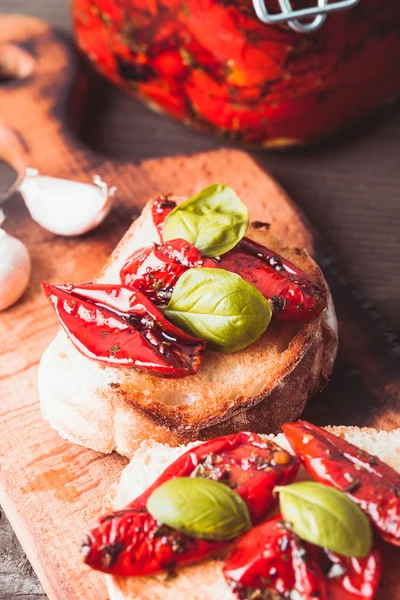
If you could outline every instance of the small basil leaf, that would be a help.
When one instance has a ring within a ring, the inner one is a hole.
[[[225,253],[234,247],[244,236],[247,228],[249,219],[247,209],[232,189],[227,186],[219,184],[215,184],[207,187],[198,194],[179,205],[169,214],[164,223],[163,230],[163,237],[165,241],[180,238],[184,239],[192,244],[205,256],[214,257]]]
[[[251,529],[251,523],[247,505],[238,494],[225,485],[213,480],[185,477],[168,480],[160,486],[152,493],[147,501],[147,509],[155,519],[191,537],[220,541],[232,539]]]
[[[291,523],[293,531],[301,538],[318,546],[326,548],[348,557],[364,557],[370,552],[372,541],[372,534],[370,524],[367,517],[358,506],[343,493],[331,487],[315,482],[306,481],[274,488],[279,491],[281,513],[285,520]]]
[[[270,322],[272,312],[270,304],[256,288],[236,274],[221,269],[205,268],[187,270],[179,279],[174,289],[170,302],[164,310],[165,315],[176,325],[194,336],[206,339],[211,345],[212,349],[227,352],[237,351],[249,345],[255,341],[264,333]]]

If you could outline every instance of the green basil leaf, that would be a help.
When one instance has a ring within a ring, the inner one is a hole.
[[[232,539],[251,529],[251,522],[247,506],[241,497],[227,486],[213,480],[187,477],[183,477],[168,480],[160,486],[152,493],[147,501],[147,509],[155,519],[191,537],[220,541]]]
[[[370,552],[372,541],[372,534],[370,524],[367,517],[357,505],[343,493],[331,487],[315,482],[306,481],[274,488],[279,491],[280,499],[280,508],[283,518],[291,524],[293,530],[300,538],[348,557],[364,557]]]
[[[165,241],[181,238],[191,243],[205,256],[214,257],[225,253],[234,247],[244,236],[247,228],[249,219],[247,209],[232,189],[227,186],[219,184],[215,184],[207,187],[198,194],[179,205],[169,214],[164,223],[163,230],[163,237]]]
[[[255,287],[236,274],[221,269],[205,268],[197,268],[186,271],[179,279],[174,289],[170,302],[163,311],[174,324],[193,335],[208,340],[212,349],[227,352],[231,352],[242,349],[257,340],[265,331],[269,324],[272,312],[270,303]]]

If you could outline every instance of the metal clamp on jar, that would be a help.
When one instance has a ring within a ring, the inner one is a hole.
[[[318,6],[299,9],[293,9],[290,0],[278,0],[280,6],[281,12],[277,14],[268,13],[264,0],[253,0],[253,5],[258,18],[263,22],[271,25],[279,23],[287,23],[291,29],[299,33],[307,33],[316,30],[325,22],[326,18],[329,13],[350,8],[357,4],[360,0],[340,0],[329,3],[329,0],[318,0]]]

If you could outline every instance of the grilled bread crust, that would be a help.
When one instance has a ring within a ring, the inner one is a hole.
[[[245,429],[266,433],[276,433],[283,422],[297,418],[303,410],[309,397],[325,385],[332,370],[337,348],[337,327],[333,304],[327,285],[319,268],[305,250],[287,248],[270,231],[249,227],[248,236],[276,251],[305,271],[312,279],[326,289],[329,300],[328,309],[308,324],[286,324],[273,321],[263,336],[249,347],[231,354],[207,352],[198,374],[178,379],[165,379],[131,369],[105,366],[80,354],[62,330],[44,353],[39,367],[39,393],[43,417],[65,438],[75,443],[106,453],[116,451],[130,458],[143,440],[153,440],[173,446],[199,439],[206,439]],[[108,283],[119,283],[119,272],[127,257],[136,250],[160,240],[151,215],[151,200],[122,239],[105,266],[98,281]]]

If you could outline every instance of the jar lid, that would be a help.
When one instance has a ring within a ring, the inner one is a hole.
[[[292,9],[291,0],[277,0],[281,11],[277,13],[268,12],[264,0],[253,0],[253,5],[258,18],[263,22],[267,24],[287,23],[290,28],[299,33],[307,33],[316,30],[323,24],[326,19],[328,14],[332,12],[348,9],[358,4],[359,0],[338,0],[331,2],[328,0],[317,0],[317,5],[302,9]]]

